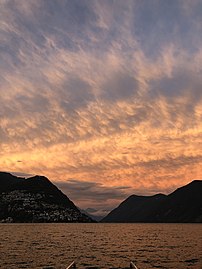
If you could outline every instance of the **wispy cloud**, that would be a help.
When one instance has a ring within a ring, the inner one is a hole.
[[[0,1],[0,58],[0,163],[2,170],[25,171],[32,174],[45,174],[55,181],[64,181],[74,178],[79,181],[97,182],[100,188],[109,188],[125,185],[143,193],[152,193],[156,190],[166,192],[195,178],[201,178],[202,112],[202,68],[201,7],[201,1],[98,1],[63,1],[20,1]]]

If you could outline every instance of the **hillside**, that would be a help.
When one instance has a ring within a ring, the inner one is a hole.
[[[92,222],[91,218],[81,213],[71,200],[64,194],[53,184],[45,177],[41,176],[35,176],[27,179],[14,176],[10,173],[0,172],[0,222]]]
[[[176,190],[172,193],[168,195],[159,194],[152,196],[141,196],[133,195],[129,197],[124,201],[116,208],[109,213],[106,217],[102,219],[102,222],[161,222],[170,223],[174,222],[191,223],[202,223],[202,180],[195,180],[187,185],[180,188]]]

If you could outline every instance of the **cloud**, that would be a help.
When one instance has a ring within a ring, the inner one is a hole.
[[[110,78],[103,83],[105,84],[101,86],[101,97],[110,102],[115,102],[119,100],[121,100],[128,99],[134,96],[138,91],[139,86],[137,81],[131,76],[126,73],[124,74],[120,72],[118,72],[110,76]]]
[[[201,155],[200,151],[202,127],[202,91],[201,68],[202,56],[201,44],[200,1],[171,1],[118,1],[21,1],[20,6],[18,1],[0,1],[0,38],[1,44],[0,55],[1,59],[0,66],[0,164],[3,170],[25,172],[33,174],[44,174],[54,181],[67,181],[74,177],[80,182],[96,182],[96,186],[90,185],[88,190],[96,189],[97,196],[103,198],[99,190],[104,192],[107,198],[107,190],[119,200],[124,191],[118,191],[115,187],[125,185],[140,193],[152,193],[156,190],[166,192],[195,178],[201,177]],[[115,188],[114,194],[111,188]]]
[[[70,112],[76,110],[76,109],[80,109],[87,106],[88,103],[94,101],[94,97],[93,92],[90,85],[80,77],[71,77],[62,85],[63,92],[59,94],[63,97],[60,103],[60,107],[64,109],[66,112]]]
[[[73,179],[69,179],[68,181],[59,182],[55,182],[56,185],[74,201],[78,201],[77,202],[79,206],[80,204],[84,207],[88,207],[90,205],[94,206],[99,209],[99,213],[102,210],[108,210],[112,209],[114,205],[117,205],[131,193],[131,188],[126,186],[118,186],[111,188],[113,187],[104,186],[102,183],[89,181],[82,181]],[[82,192],[82,197],[81,195]],[[110,204],[110,209],[109,207]]]
[[[157,169],[160,167],[165,169],[169,169],[170,173],[172,170],[173,172],[180,168],[181,167],[189,166],[191,163],[191,166],[194,162],[194,164],[198,164],[202,163],[202,157],[201,155],[195,156],[182,156],[182,155],[173,159],[171,156],[167,156],[167,158],[159,159],[154,160],[154,159],[149,161],[136,163],[136,166],[140,167],[141,166],[151,169]]]
[[[79,198],[80,194],[79,193],[81,190],[83,194],[82,199],[95,199],[104,201],[106,200],[115,199],[119,199],[125,197],[125,191],[131,188],[126,186],[121,186],[112,188],[103,186],[101,183],[75,180],[71,179],[66,182],[57,182],[56,184],[60,186],[61,188],[66,189],[75,197]]]

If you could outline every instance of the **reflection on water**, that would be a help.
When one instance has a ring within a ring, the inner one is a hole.
[[[202,224],[0,224],[0,234],[1,238],[0,245],[0,268],[5,269],[18,269],[27,268],[36,269],[40,268],[47,269],[65,269],[68,264],[75,259],[78,268],[89,268],[93,269],[100,268],[128,268],[130,260],[133,260],[140,269],[160,268],[179,269],[183,269],[187,268],[194,269],[202,269]]]

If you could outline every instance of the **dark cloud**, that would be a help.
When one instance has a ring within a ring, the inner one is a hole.
[[[118,73],[110,74],[110,78],[106,79],[104,83],[101,88],[101,97],[111,102],[115,102],[119,100],[123,100],[131,98],[133,95],[137,94],[139,87],[138,82],[135,78],[130,75],[126,73],[120,72],[116,72]]]
[[[67,112],[69,112],[73,111],[77,109],[80,109],[86,106],[90,102],[94,100],[94,96],[92,90],[92,89],[88,82],[84,81],[82,78],[76,77],[70,77],[67,81],[63,83],[62,90],[63,88],[62,93],[60,91],[60,95],[62,98],[61,103],[60,103],[62,108]]]
[[[110,212],[114,208],[131,194],[133,193],[133,189],[127,186],[109,187],[97,182],[83,181],[71,179],[64,182],[55,182],[56,185],[71,199],[80,207],[84,209],[87,208],[86,211],[94,215],[98,215],[103,216]]]
[[[181,67],[174,68],[172,75],[168,77],[162,77],[159,81],[158,79],[152,82],[151,85],[151,94],[157,98],[160,96],[158,95],[166,96],[164,97],[169,99],[169,98],[173,99],[170,101],[172,101],[179,97],[184,98],[182,97],[187,97],[188,101],[192,102],[195,101],[194,104],[202,99],[202,93],[201,89],[202,85],[202,80],[200,74],[194,70],[188,69],[190,68],[183,67],[179,66]]]
[[[71,180],[69,180],[65,182],[55,182],[55,184],[74,200],[78,200],[83,199],[81,200],[95,201],[99,201],[99,203],[105,202],[111,200],[120,200],[126,198],[128,194],[131,190],[131,188],[127,186],[111,187],[105,187],[102,183],[84,181],[69,179]]]

